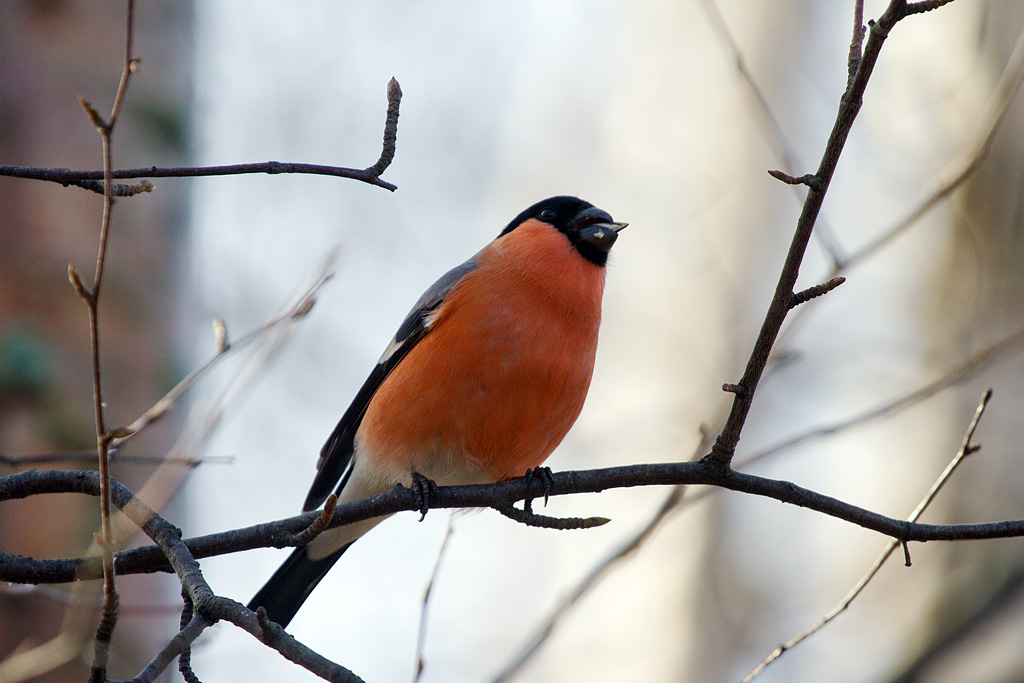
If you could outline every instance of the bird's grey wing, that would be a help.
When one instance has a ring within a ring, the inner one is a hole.
[[[439,307],[453,287],[466,275],[477,268],[477,261],[475,257],[447,272],[426,290],[403,321],[398,330],[321,450],[317,466],[318,471],[303,507],[304,512],[318,508],[337,486],[338,493],[346,482],[351,468],[354,450],[354,438],[369,403],[383,382],[411,349],[430,331],[430,315]]]

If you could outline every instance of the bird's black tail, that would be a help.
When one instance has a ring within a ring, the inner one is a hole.
[[[252,599],[247,607],[254,611],[259,607],[265,608],[268,617],[282,626],[286,627],[313,590],[352,543],[349,543],[329,555],[317,560],[309,560],[306,547],[297,548]]]

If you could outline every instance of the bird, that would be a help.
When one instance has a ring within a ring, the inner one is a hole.
[[[536,203],[518,214],[487,247],[440,277],[415,303],[321,450],[314,479],[302,510],[317,510],[334,491],[340,504],[385,492],[397,485],[410,486],[416,478],[442,485],[491,483],[520,476],[540,466],[563,439],[582,411],[594,370],[608,253],[626,223],[615,222],[608,213],[575,196],[555,196]],[[307,545],[296,549],[249,602],[249,609],[264,608],[266,616],[284,628],[348,547],[386,517],[379,517],[324,531]]]

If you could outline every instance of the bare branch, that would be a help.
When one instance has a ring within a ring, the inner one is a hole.
[[[818,169],[814,174],[823,184],[821,189],[810,188],[802,211],[772,300],[742,378],[738,383],[747,389],[746,396],[736,395],[725,427],[718,437],[707,458],[721,467],[729,468],[755,392],[777,337],[788,312],[793,290],[807,246],[829,185],[847,138],[861,106],[864,92],[888,32],[902,17],[903,2],[893,0],[880,19],[872,25],[865,49],[856,74],[842,98],[836,120]]]
[[[184,657],[187,663],[188,659],[185,655],[191,645],[210,624],[199,615],[192,617],[175,636],[170,639],[164,649],[134,678],[132,683],[148,683],[154,680],[179,656]]]
[[[117,620],[118,598],[115,585],[113,552],[114,539],[111,523],[111,505],[109,465],[109,448],[113,438],[106,428],[100,361],[100,341],[98,307],[106,257],[114,201],[111,181],[112,159],[111,138],[136,60],[133,56],[134,0],[128,0],[125,41],[125,58],[123,70],[109,119],[104,121],[93,105],[79,96],[79,102],[101,135],[103,167],[103,207],[95,272],[91,288],[86,288],[74,268],[69,266],[69,276],[76,291],[87,305],[89,316],[90,344],[92,360],[93,393],[100,488],[101,533],[97,536],[103,562],[103,605],[94,640],[94,650],[90,676],[91,683],[102,683],[106,680],[110,643]]]
[[[315,164],[272,161],[200,167],[148,167],[129,169],[82,171],[63,168],[39,168],[8,165],[0,165],[0,176],[40,180],[75,186],[101,193],[111,179],[200,177],[264,173],[269,174],[307,174],[324,175],[352,179],[392,191],[396,190],[397,186],[380,178],[393,160],[396,148],[398,116],[402,91],[396,79],[392,78],[388,85],[388,104],[381,157],[372,166],[362,169]],[[112,194],[116,196],[127,196],[152,191],[152,185],[144,181],[133,185],[115,185]],[[98,128],[102,132],[107,125],[100,116]],[[84,108],[93,106],[82,100]]]
[[[793,178],[791,174],[796,172],[797,164],[795,154],[765,96],[750,70],[718,7],[716,0],[704,0],[704,5],[714,27],[718,32],[733,58],[738,72],[755,102],[759,116],[757,120],[762,124],[764,137],[775,151],[776,157],[786,171],[770,172],[779,173],[787,178]],[[819,219],[815,233],[834,264],[838,265],[844,262],[844,255],[832,231],[823,220]],[[801,178],[809,180],[805,184],[811,186],[814,176],[808,174]],[[798,194],[798,198],[802,203],[803,197]],[[775,176],[782,181],[782,177]]]
[[[695,462],[649,464],[556,473],[550,479],[550,495],[594,493],[613,488],[659,485],[699,484],[770,498],[831,516],[902,541],[936,541],[975,540],[1024,536],[1024,520],[971,524],[930,525],[897,520],[784,481],[724,469],[706,460]],[[280,547],[280,538],[308,527],[320,513],[316,512],[187,540],[182,547],[197,559],[265,547]],[[438,487],[431,497],[431,508],[506,507],[521,500],[540,497],[547,486],[520,478],[492,484]],[[0,580],[21,583],[61,583],[100,578],[103,573],[93,557],[68,560],[42,560],[0,553]],[[98,495],[99,477],[95,471],[31,471],[0,477],[0,501],[47,493],[71,492]],[[389,492],[336,507],[329,529],[402,511],[419,510],[422,503],[414,490],[397,486]],[[119,574],[147,573],[170,570],[162,549],[149,546],[118,552],[115,565]],[[128,490],[118,483],[115,492],[130,496]]]
[[[216,347],[215,353],[196,367],[156,403],[127,427],[132,432],[122,438],[112,439],[111,447],[122,446],[126,441],[166,414],[180,397],[204,374],[229,354],[245,348],[278,327],[287,326],[301,319],[311,311],[322,288],[335,274],[335,259],[333,253],[327,259],[313,283],[300,295],[295,303],[257,328],[250,331],[233,341],[229,342],[224,324],[219,318],[214,321],[214,328]]]
[[[654,514],[642,528],[610,553],[590,570],[584,578],[563,598],[555,609],[540,625],[532,636],[528,639],[527,644],[493,679],[493,683],[505,683],[513,679],[519,672],[527,661],[535,655],[557,627],[561,620],[598,582],[611,568],[634,553],[667,516],[670,512],[676,509],[681,501],[686,486],[676,486]]]
[[[421,677],[425,667],[424,654],[427,629],[427,619],[429,602],[433,587],[439,574],[442,561],[445,556],[448,545],[453,533],[454,516],[450,515],[445,533],[430,577],[424,591],[422,602],[422,607],[416,647],[416,666],[413,678],[413,683],[417,683]]]
[[[821,629],[845,611],[873,579],[898,546],[902,545],[905,556],[905,565],[910,567],[910,556],[906,541],[892,540],[868,571],[842,601],[815,624],[794,638],[781,644],[742,679],[741,683],[748,683],[786,652]],[[961,444],[960,449],[938,478],[924,498],[907,519],[911,522],[916,522],[931,503],[948,480],[965,458],[977,451],[979,447],[971,443],[982,416],[992,396],[992,390],[988,389],[984,392]]]
[[[96,452],[92,450],[51,453],[16,454],[0,452],[0,464],[16,467],[22,467],[32,465],[63,464],[90,464],[96,461]],[[174,464],[189,468],[194,468],[204,464],[229,464],[235,461],[233,456],[207,456],[199,458],[121,454],[112,447],[108,454],[110,461],[122,464],[145,465]]]
[[[331,176],[351,179],[393,191],[397,189],[396,185],[381,179],[362,169],[316,164],[289,162],[268,161],[199,167],[159,167],[155,166],[112,170],[111,177],[117,179],[148,178],[182,178],[253,174],[307,174]],[[87,171],[62,168],[42,168],[0,165],[0,176],[5,176],[54,182],[63,185],[79,185],[81,180],[102,180],[103,172],[92,170]]]
[[[951,194],[976,171],[987,154],[1008,108],[1024,77],[1024,32],[1018,38],[1013,51],[990,98],[984,108],[975,127],[964,146],[936,177],[934,187],[898,222],[849,257],[844,265],[851,267],[870,257],[912,226],[940,202]]]
[[[858,425],[887,416],[916,404],[976,374],[1004,355],[1020,351],[1024,346],[1024,326],[1001,340],[976,352],[934,380],[894,399],[842,420],[802,432],[752,454],[739,465],[743,467],[782,451],[804,443],[832,435]]]

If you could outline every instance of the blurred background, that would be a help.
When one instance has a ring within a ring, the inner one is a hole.
[[[771,295],[803,196],[766,175],[774,167],[799,175],[816,169],[845,81],[854,2],[711,0],[612,2],[274,2],[138,0],[135,53],[143,58],[114,138],[116,167],[206,165],[272,160],[366,167],[379,156],[387,80],[395,75],[404,89],[396,159],[385,175],[397,193],[339,178],[288,175],[156,180],[154,193],[117,201],[102,310],[104,375],[111,424],[129,423],[214,350],[211,320],[221,318],[233,340],[286,310],[330,267],[309,317],[274,329],[206,374],[179,408],[120,452],[113,473],[192,537],[297,514],[314,472],[316,454],[409,307],[437,276],[474,253],[524,207],[551,194],[577,194],[631,224],[611,256],[597,368],[584,415],[547,464],[558,470],[692,459],[729,407],[720,385],[738,380]],[[848,283],[794,316],[759,391],[736,456],[751,472],[782,478],[898,518],[909,514],[957,449],[983,389],[996,391],[976,438],[985,448],[966,462],[923,519],[933,523],[1024,518],[1024,361],[1024,233],[1021,226],[1023,104],[1016,95],[1024,6],[1011,1],[962,1],[899,24],[887,41],[823,209],[800,279],[803,288],[841,272]],[[887,539],[848,524],[764,499],[695,489],[571,608],[532,656],[510,669],[565,596],[654,516],[671,491],[652,487],[552,499],[547,515],[612,517],[612,523],[590,531],[558,532],[521,527],[488,510],[458,514],[431,592],[422,681],[738,681],[778,644],[798,634],[838,603],[874,561]],[[846,614],[769,667],[757,681],[1024,681],[1024,543],[1008,541],[912,545],[912,568],[896,556]],[[66,281],[67,264],[92,272],[102,199],[79,189],[0,177],[0,471],[70,465],[26,456],[88,450],[94,446],[86,312]],[[80,94],[109,111],[123,60],[124,2],[18,0],[0,4],[0,164],[98,169],[100,140],[74,100]],[[352,547],[288,629],[297,638],[370,681],[412,680],[423,600],[451,516],[435,510],[421,524],[413,514],[395,516]],[[81,679],[88,668],[99,584],[73,587],[5,587],[0,593],[0,681]],[[99,521],[94,500],[47,496],[2,505],[0,549],[39,558],[83,554]],[[173,577],[121,577],[122,609],[110,676],[131,677],[176,630],[181,599]],[[199,639],[192,660],[201,680],[315,680],[235,627],[221,623]],[[286,555],[284,550],[264,550],[201,561],[213,590],[245,603]],[[886,3],[866,0],[865,19],[879,15]]]

